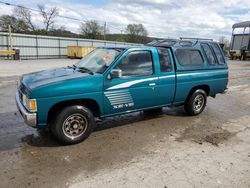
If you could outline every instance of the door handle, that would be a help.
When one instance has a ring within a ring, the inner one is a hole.
[[[155,86],[157,84],[153,83],[149,83],[149,86]]]

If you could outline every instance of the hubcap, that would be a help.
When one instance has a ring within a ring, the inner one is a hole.
[[[87,127],[87,118],[80,114],[71,114],[63,123],[63,133],[68,137],[72,139],[75,139],[81,136],[86,131]]]
[[[193,102],[193,109],[196,111],[200,111],[202,108],[204,104],[204,96],[200,94],[196,96]]]

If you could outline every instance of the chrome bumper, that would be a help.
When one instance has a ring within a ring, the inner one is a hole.
[[[37,115],[36,113],[32,113],[27,111],[22,104],[20,100],[20,98],[18,93],[16,93],[16,104],[18,109],[24,120],[26,124],[30,126],[35,128],[37,124]]]

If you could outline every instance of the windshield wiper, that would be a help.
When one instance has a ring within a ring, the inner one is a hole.
[[[79,71],[86,72],[92,75],[94,74],[90,69],[83,67],[77,67],[77,66],[73,64],[72,66],[68,66],[66,67],[71,68],[75,70],[77,69]]]
[[[94,75],[93,71],[90,70],[90,69],[83,67],[75,67],[80,70],[88,73],[92,75]]]
[[[68,64],[67,68],[71,68],[76,69],[77,67],[77,66],[73,64],[74,65],[70,66]]]

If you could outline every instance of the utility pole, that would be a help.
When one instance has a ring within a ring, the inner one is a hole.
[[[9,25],[8,24],[8,29],[9,35],[8,40],[9,38],[8,43],[9,41],[9,45],[8,49],[11,50],[13,49],[12,40],[11,30],[11,26]]]
[[[106,40],[106,22],[104,22],[104,40]]]
[[[123,41],[123,30],[120,30],[121,34],[121,35],[120,38],[121,36],[120,40]]]

